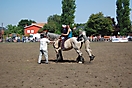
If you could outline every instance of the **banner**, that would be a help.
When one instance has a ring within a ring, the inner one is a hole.
[[[112,38],[112,42],[128,42],[128,38]]]

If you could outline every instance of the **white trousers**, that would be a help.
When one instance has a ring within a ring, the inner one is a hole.
[[[46,59],[46,63],[48,63],[48,51],[44,50],[40,50],[39,59],[38,58],[38,63],[41,63],[42,58],[43,54],[45,59]]]

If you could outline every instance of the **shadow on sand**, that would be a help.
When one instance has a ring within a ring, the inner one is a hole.
[[[58,63],[78,63],[74,60],[65,60],[56,62],[58,61],[56,60],[49,60],[49,62]],[[41,63],[45,63],[45,60],[42,60]]]
[[[72,63],[70,64],[74,63],[75,65],[75,63],[80,64],[78,63],[74,60],[65,60],[57,62],[56,60],[49,60],[49,63]],[[86,61],[82,64],[87,65],[93,64],[91,63],[93,62]],[[45,63],[45,60],[42,60],[41,62],[42,64]]]

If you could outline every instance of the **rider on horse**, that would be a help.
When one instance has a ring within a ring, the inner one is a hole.
[[[63,29],[63,32],[61,36],[62,36],[62,49],[65,49],[64,44],[64,42],[68,39],[72,37],[72,31],[69,25],[62,25]]]

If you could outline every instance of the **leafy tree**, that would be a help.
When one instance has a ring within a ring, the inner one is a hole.
[[[117,18],[116,16],[118,23],[118,25],[122,31],[123,28],[123,24],[122,23],[123,19],[121,18],[123,17],[122,10],[123,12],[122,0],[118,0],[116,1],[117,11],[116,9]]]
[[[73,32],[73,36],[77,37],[79,34],[79,29],[77,30],[76,28]]]
[[[79,30],[83,30],[85,25],[86,24],[80,24],[82,23],[78,24],[74,24],[74,26],[77,28],[73,29],[73,36],[79,36]]]
[[[16,26],[11,25],[7,25],[8,33],[17,33]]]
[[[117,8],[116,12],[117,16],[118,25],[120,29],[120,34],[123,35],[127,35],[128,32],[130,32],[131,28],[130,13],[130,7],[129,9],[130,4],[130,0],[117,0],[116,3]]]
[[[113,34],[111,35],[116,35],[116,37],[119,31],[119,29],[116,23],[114,18],[111,18],[110,16],[106,17],[112,21],[113,33],[112,31]]]
[[[52,26],[50,26],[50,31],[56,33],[60,33],[61,29],[60,31],[61,27],[61,16],[56,14],[55,15],[48,17],[48,24]]]
[[[102,36],[106,35],[110,35],[113,30],[112,26],[112,22],[109,18],[102,16],[104,15],[100,12],[96,14],[92,14],[89,19],[85,26],[86,33],[89,35],[92,34],[101,34]]]
[[[5,34],[9,34],[12,33],[21,34],[22,32],[21,31],[21,27],[11,25],[7,25],[7,28],[6,26],[7,30],[5,30]]]
[[[51,22],[47,24],[43,27],[43,30],[48,30],[50,32],[55,33],[56,26],[54,22]]]
[[[41,28],[38,30],[38,33],[42,33],[44,30],[45,29]]]
[[[60,28],[61,26],[60,22],[61,24],[61,16],[60,16],[56,14],[55,15],[49,16],[47,20],[49,22],[45,25],[44,26],[44,27],[38,31],[48,30],[50,32],[56,33],[60,33]]]
[[[62,0],[62,8],[61,21],[62,24],[70,25],[72,28],[72,26],[74,23],[74,21],[75,15],[74,15],[76,7],[75,0]]]
[[[130,31],[132,34],[132,20],[131,23],[131,31]]]
[[[55,15],[49,16],[47,20],[48,22],[52,22],[53,21],[59,24],[60,24],[61,20],[61,16],[56,14]]]
[[[61,25],[63,24],[70,25],[72,27],[74,23],[74,20],[75,16],[74,16],[76,5],[75,4],[75,0],[62,0],[62,12],[61,16],[60,16],[56,14],[48,17],[47,22],[47,24],[41,29],[38,31],[40,32],[44,30],[48,30],[48,31],[60,34],[61,32],[61,27],[62,29]]]
[[[91,28],[86,27],[85,29],[86,33],[87,36],[91,36],[93,34],[98,34],[96,33],[97,31]]]

